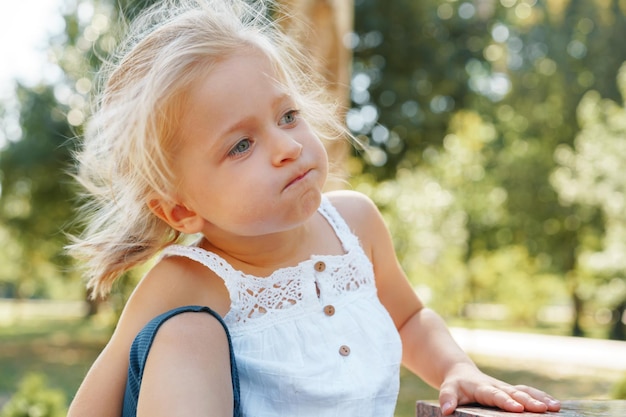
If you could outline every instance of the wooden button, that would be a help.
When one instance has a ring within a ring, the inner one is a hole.
[[[348,356],[350,353],[350,349],[348,346],[344,345],[342,345],[339,350],[340,355],[343,356]]]
[[[315,270],[319,272],[323,272],[324,271],[326,266],[324,262],[320,261],[317,261],[314,266]]]
[[[328,316],[332,316],[335,314],[335,310],[334,306],[330,305],[328,305],[324,307],[324,313]]]

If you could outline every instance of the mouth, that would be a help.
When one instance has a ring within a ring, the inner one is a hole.
[[[299,182],[307,176],[312,170],[313,169],[308,169],[296,177],[295,177],[283,188],[286,189]]]

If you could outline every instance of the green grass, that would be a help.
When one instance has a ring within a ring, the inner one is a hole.
[[[61,389],[65,392],[68,399],[72,397],[90,365],[94,361],[110,334],[110,329],[105,326],[99,326],[88,320],[73,320],[71,321],[42,321],[36,322],[22,321],[13,325],[0,327],[0,395],[5,398],[15,391],[20,380],[28,373],[35,372],[44,374],[47,378],[48,384],[52,387]]]
[[[63,389],[69,402],[89,367],[105,344],[111,332],[110,326],[91,320],[69,320],[67,321],[27,321],[8,326],[0,326],[0,398],[7,399],[15,390],[20,380],[29,372],[38,372],[46,375],[49,387]],[[544,390],[562,399],[608,398],[616,381],[604,375],[566,376],[551,375],[541,370],[511,369],[483,358],[474,358],[479,366],[489,374],[513,384],[522,384],[531,385]],[[437,391],[428,386],[418,378],[403,369],[401,373],[401,388],[395,417],[414,417],[416,400],[437,400]]]

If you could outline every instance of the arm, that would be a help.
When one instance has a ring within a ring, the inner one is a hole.
[[[187,416],[204,416],[227,417],[233,415],[233,393],[231,379],[229,348],[224,330],[217,320],[207,313],[183,313],[168,320],[159,329],[149,354],[143,376],[137,407],[137,417],[167,417],[176,415]]]
[[[111,338],[88,372],[80,386],[69,408],[68,417],[80,417],[84,416],[103,417],[118,417],[122,415],[122,405],[128,370],[130,347],[136,335],[150,319],[167,310],[157,311],[150,309],[141,309],[141,302],[133,302],[133,300],[139,300],[142,296],[132,296],[125,308]]]
[[[173,308],[186,305],[203,305],[211,307],[223,316],[229,309],[229,300],[227,291],[219,278],[207,276],[207,269],[192,261],[181,258],[168,258],[155,266],[142,280],[128,300],[115,331],[109,342],[88,372],[70,406],[68,417],[81,417],[87,415],[97,417],[120,417],[128,369],[130,347],[135,337],[148,321],[160,314]],[[160,343],[153,345],[162,347],[164,353],[169,349],[182,349],[179,344],[172,345],[168,343],[171,339],[164,333]],[[221,359],[220,344],[215,344],[215,357]],[[221,325],[216,339],[225,338]],[[153,350],[150,356],[158,357],[159,351]],[[171,364],[177,363],[173,359]]]
[[[444,415],[450,415],[458,405],[476,402],[516,412],[526,410],[535,412],[558,411],[560,405],[546,394],[533,388],[522,386],[514,387],[483,374],[453,340],[443,320],[433,311],[424,307],[412,288],[397,260],[391,237],[377,208],[368,198],[353,192],[332,193],[332,201],[359,237],[366,252],[373,263],[379,298],[390,314],[399,331],[403,345],[403,364],[432,386],[440,390],[440,402]]]
[[[128,363],[128,350],[120,352],[119,344],[114,343],[112,339],[97,358],[84,379],[71,404],[68,413],[68,417],[80,417],[84,416],[103,417],[120,417],[122,408],[122,400],[125,386]]]
[[[399,330],[403,343],[403,362],[406,367],[430,384],[440,390],[439,401],[444,415],[450,415],[458,405],[476,403],[500,408],[512,412],[530,411],[534,412],[559,411],[560,403],[541,391],[531,387],[510,385],[482,373],[454,341],[442,319],[430,309],[424,308],[412,315]]]

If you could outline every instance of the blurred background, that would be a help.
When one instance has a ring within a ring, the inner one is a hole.
[[[535,385],[563,398],[626,398],[626,0],[340,0],[354,15],[339,40],[349,53],[346,123],[368,150],[353,149],[338,159],[350,187],[370,195],[383,211],[394,238],[400,260],[421,299],[445,317],[459,341],[486,371],[511,382]],[[87,302],[83,283],[63,249],[67,233],[78,232],[73,220],[77,189],[66,172],[87,115],[97,67],[117,43],[121,16],[129,19],[152,0],[24,0],[0,4],[1,47],[0,82],[0,405],[0,416],[61,416],[85,373],[111,333],[122,304],[142,271],[124,277],[107,301]],[[412,416],[416,398],[436,399],[436,392],[404,372],[397,417]],[[566,351],[579,355],[566,360]]]

